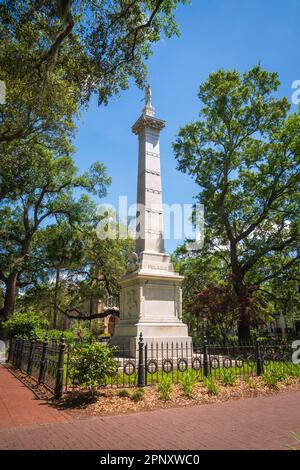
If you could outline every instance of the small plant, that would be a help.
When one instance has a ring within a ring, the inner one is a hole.
[[[140,388],[138,389],[132,393],[131,398],[134,402],[138,402],[143,400],[144,398],[144,389]]]
[[[184,395],[188,398],[192,398],[193,396],[194,389],[197,381],[195,377],[189,372],[182,377],[181,384],[183,389]]]
[[[218,388],[213,378],[214,377],[208,377],[204,379],[204,384],[207,388],[210,395],[214,396],[218,395]]]
[[[163,377],[159,384],[158,383],[157,388],[160,393],[160,399],[167,401],[167,400],[171,400],[172,385],[172,379],[169,377]]]
[[[263,379],[270,388],[279,389],[278,382],[283,382],[287,380],[289,375],[286,369],[283,364],[274,364],[268,368],[263,375]]]
[[[300,377],[300,365],[294,364],[287,364],[286,367],[287,374],[292,377]]]
[[[229,336],[228,338],[228,342],[230,346],[234,346],[238,344],[238,336],[234,335],[235,336]]]
[[[221,372],[221,378],[223,385],[228,386],[234,386],[234,385],[236,381],[236,376],[233,370],[224,368]]]
[[[77,346],[72,352],[69,363],[73,365],[70,368],[70,375],[77,378],[79,384],[83,385],[94,391],[97,387],[106,386],[107,378],[115,376],[117,372],[117,364],[113,356],[115,349],[107,347],[98,343],[86,344],[84,343]]]
[[[276,374],[272,370],[268,370],[268,371],[264,373],[262,377],[264,381],[269,387],[277,390],[279,389],[278,382],[278,378]]]
[[[250,389],[257,389],[258,385],[257,384],[253,379],[252,377],[245,377],[244,379],[245,383],[249,386]]]
[[[130,397],[130,394],[128,390],[126,389],[122,389],[118,391],[118,396],[122,398],[124,397],[128,397],[126,398]]]

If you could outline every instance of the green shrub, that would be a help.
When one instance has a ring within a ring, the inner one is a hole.
[[[117,373],[117,365],[113,355],[115,351],[115,348],[109,348],[99,343],[93,343],[91,344],[83,343],[76,346],[71,353],[70,362],[72,366],[70,369],[70,375],[76,378],[79,384],[85,386],[90,389],[94,389],[100,386],[106,385],[107,378],[115,376]]]
[[[172,385],[172,380],[170,377],[164,376],[161,380],[159,384],[158,383],[157,388],[160,393],[160,399],[167,401],[167,400],[171,400],[171,395],[172,389],[173,383]]]
[[[74,339],[80,342],[92,342],[93,338],[93,334],[91,332],[88,327],[83,327],[82,325],[78,324],[73,328],[73,331]]]
[[[118,396],[121,397],[130,397],[130,394],[128,390],[126,389],[122,389],[118,391]]]
[[[234,385],[236,381],[236,376],[234,370],[230,369],[223,368],[221,371],[221,379],[222,383],[226,386],[234,386]]]
[[[270,340],[270,338],[262,336],[261,336],[257,338],[260,342],[261,343],[268,343]]]
[[[135,401],[136,402],[142,401],[144,398],[144,389],[142,389],[140,388],[133,392],[131,396],[131,400]]]
[[[197,382],[196,378],[189,372],[182,377],[181,384],[183,389],[184,395],[188,398],[192,398],[194,392],[195,386]]]
[[[233,346],[238,344],[238,336],[234,335],[228,337],[228,342],[230,346]]]
[[[271,366],[265,371],[265,372],[262,377],[265,383],[271,388],[278,389],[278,382],[280,382],[285,381],[288,377],[283,365],[281,364],[275,364]]]
[[[218,395],[218,388],[213,378],[214,377],[206,377],[208,378],[204,378],[204,384],[208,390],[208,392],[209,394],[214,396]]]
[[[287,374],[292,377],[300,377],[300,365],[294,364],[290,363],[292,364],[287,364],[286,367]]]
[[[53,330],[48,330],[46,333],[49,341],[54,340],[56,340],[58,343],[61,339],[61,338],[63,334],[66,342],[67,343],[73,343],[74,339],[74,335],[72,331],[67,330],[63,331],[55,329],[51,329]]]
[[[25,339],[29,339],[31,335],[37,331],[42,330],[45,336],[45,331],[49,325],[49,321],[41,315],[31,312],[22,313],[17,311],[13,316],[3,323],[3,327],[7,329],[9,338],[19,336]]]

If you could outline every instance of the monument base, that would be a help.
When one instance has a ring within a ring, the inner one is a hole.
[[[120,320],[111,339],[111,345],[118,347],[122,355],[136,350],[140,334],[142,332],[144,344],[149,348],[157,349],[191,347],[192,341],[188,334],[188,327],[181,319],[182,297],[180,287],[183,277],[174,272],[168,256],[162,253],[160,263],[151,260],[151,253],[143,253],[143,262],[137,271],[125,275],[121,281],[120,310]]]
[[[148,346],[148,350],[154,349],[179,348],[186,347],[191,348],[192,341],[188,334],[188,330],[186,325],[182,323],[182,325],[175,324],[155,323],[143,323],[141,322],[131,326],[118,324],[116,328],[116,334],[112,336],[110,344],[118,347],[120,352],[133,352],[137,349],[140,333],[143,335],[143,344]]]

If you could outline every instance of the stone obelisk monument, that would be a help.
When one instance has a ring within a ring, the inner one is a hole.
[[[136,249],[128,263],[126,275],[121,279],[120,312],[120,319],[111,343],[126,349],[133,349],[136,345],[141,332],[145,343],[163,344],[170,343],[191,342],[187,327],[181,320],[182,306],[181,284],[183,277],[174,272],[169,256],[164,249],[162,191],[160,161],[159,136],[161,130],[165,127],[165,122],[155,117],[154,109],[151,102],[151,89],[149,84],[146,89],[145,106],[141,115],[131,129],[138,136],[139,150],[137,196],[136,239]]]

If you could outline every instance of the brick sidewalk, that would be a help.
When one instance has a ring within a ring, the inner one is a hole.
[[[0,414],[4,419],[8,428],[0,430],[0,449],[114,449],[121,450],[144,449],[180,449],[286,449],[287,445],[294,444],[290,432],[300,432],[300,392],[290,392],[277,394],[272,396],[244,399],[217,404],[213,404],[184,408],[177,408],[126,415],[99,417],[68,421],[65,415],[34,399],[30,391],[25,389],[18,381],[0,367],[2,381],[0,385],[1,403]]]
[[[59,422],[63,422],[69,419],[64,413],[48,406],[43,400],[38,400],[30,390],[17,379],[4,367],[0,364],[0,430],[24,426],[38,425]],[[1,446],[1,437],[0,439],[0,448]]]

